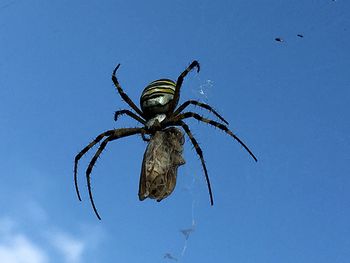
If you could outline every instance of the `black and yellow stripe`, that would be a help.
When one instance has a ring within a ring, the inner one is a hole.
[[[169,102],[173,100],[175,92],[176,84],[173,80],[167,79],[161,79],[151,82],[143,91],[140,100],[141,107],[146,116],[149,117],[156,114],[164,113],[168,110],[168,106]]]
[[[152,98],[166,94],[169,94],[174,95],[176,86],[175,82],[169,79],[160,79],[150,83],[144,90],[141,96],[141,101],[144,101],[149,99]]]

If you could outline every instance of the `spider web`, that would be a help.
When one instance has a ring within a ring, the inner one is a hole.
[[[197,78],[196,85],[193,85],[193,87],[191,90],[192,95],[193,99],[200,101],[200,102],[209,103],[210,98],[213,92],[214,85],[214,81],[213,81],[209,79],[202,81],[198,76]]]
[[[185,239],[182,251],[181,252],[181,259],[184,256],[187,248],[187,243],[190,236],[195,230],[196,223],[194,217],[194,213],[195,201],[193,198],[192,203],[192,224],[190,228],[180,229],[180,231],[184,236]]]
[[[181,261],[181,260],[185,255],[186,251],[188,247],[188,242],[190,238],[195,231],[196,226],[197,222],[195,218],[195,210],[198,198],[197,197],[198,193],[199,179],[197,175],[193,175],[192,177],[192,181],[186,185],[183,189],[189,192],[192,198],[191,213],[191,225],[186,225],[181,228],[179,228],[178,232],[183,238],[183,245],[179,248],[180,252],[176,254],[168,253],[170,252],[164,253],[164,254],[163,258],[168,261]]]

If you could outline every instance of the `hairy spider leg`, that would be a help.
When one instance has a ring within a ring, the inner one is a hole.
[[[227,125],[229,124],[220,114],[213,109],[210,105],[193,100],[189,100],[185,102],[180,106],[178,108],[174,113],[175,116],[182,112],[185,108],[191,104],[201,107],[208,110],[210,112],[211,112]]]
[[[140,117],[134,113],[128,110],[119,110],[115,112],[114,117],[114,119],[116,122],[119,116],[125,114],[141,123],[141,124],[146,125],[146,121],[144,120]]]
[[[180,121],[179,124],[185,131],[188,136],[190,139],[197,153],[200,158],[202,166],[204,171],[208,189],[210,198],[210,202],[213,207],[213,198],[210,181],[205,163],[202,150],[201,149],[198,143],[191,132],[188,126],[182,121]]]
[[[136,120],[144,125],[146,125],[146,121],[141,118],[131,111],[127,110],[119,110],[114,113],[114,120],[117,121],[120,115],[126,114],[127,115]],[[149,142],[150,139],[145,136],[146,133],[144,132],[141,133],[142,140],[146,141],[144,142]]]
[[[198,73],[200,70],[200,64],[197,62],[199,61],[194,60],[186,69],[186,70],[182,72],[180,76],[178,78],[176,84],[175,91],[173,99],[169,108],[171,113],[172,112],[174,111],[176,106],[178,103],[180,95],[180,90],[184,79],[190,71],[194,69],[196,67]]]
[[[142,128],[124,128],[122,129],[118,129],[114,130],[113,134],[112,134],[105,139],[103,140],[95,154],[91,160],[86,171],[86,176],[90,201],[94,211],[98,219],[101,220],[101,218],[98,212],[94,203],[91,186],[91,179],[90,175],[93,168],[98,158],[106,146],[108,142],[124,137],[130,136],[135,134],[142,133],[144,129]]]
[[[112,80],[114,84],[117,89],[118,92],[124,101],[134,110],[142,117],[144,117],[143,113],[134,103],[123,90],[120,85],[118,81],[116,76],[116,72],[120,66],[120,64],[118,64],[114,70],[112,74]]]
[[[140,117],[134,113],[128,110],[120,110],[115,112],[114,119],[116,121],[118,120],[119,116],[125,114],[136,120],[144,125],[146,125],[146,121],[144,120]],[[150,141],[151,140],[144,135],[147,133],[143,132],[141,134],[142,139],[147,142],[148,142]]]
[[[109,136],[113,134],[114,130],[109,130],[105,132],[104,132],[99,135],[90,143],[77,154],[75,158],[74,167],[74,179],[76,192],[78,197],[79,201],[82,201],[79,191],[77,179],[77,171],[78,163],[81,157],[86,153],[95,145],[102,140],[105,136]]]
[[[186,112],[177,116],[176,116],[175,120],[179,121],[184,119],[192,117],[198,120],[199,121],[209,124],[220,129],[224,131],[238,141],[245,149],[257,163],[257,159],[250,149],[231,131],[228,127],[224,125],[209,119],[203,117],[198,114],[191,112]]]

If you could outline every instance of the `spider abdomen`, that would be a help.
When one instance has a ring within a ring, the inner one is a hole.
[[[162,131],[158,131],[152,136],[144,154],[139,189],[139,198],[141,201],[147,198],[155,199],[160,201],[170,195],[173,191],[176,185],[177,171],[178,167],[186,163],[182,156],[184,140],[184,136],[180,129],[172,127]]]
[[[175,86],[176,86],[175,82],[169,79],[160,79],[150,83],[143,91],[140,100],[141,108],[144,114],[147,118],[151,118],[155,116],[155,115],[167,113],[169,109],[169,102],[173,101],[175,90]]]

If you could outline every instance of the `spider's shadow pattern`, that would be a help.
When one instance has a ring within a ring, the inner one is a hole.
[[[77,180],[77,168],[80,158],[99,142],[101,142],[95,154],[92,158],[86,170],[86,175],[89,197],[94,211],[99,220],[100,218],[94,203],[90,180],[90,174],[98,158],[109,142],[125,137],[137,134],[140,134],[145,141],[149,141],[158,132],[165,131],[167,128],[177,126],[182,128],[189,138],[200,159],[204,171],[209,193],[211,206],[213,203],[213,197],[208,174],[204,160],[202,150],[190,130],[189,127],[183,120],[189,118],[193,118],[218,128],[234,138],[245,148],[256,162],[257,159],[247,146],[227,127],[228,122],[209,105],[193,100],[188,100],[182,104],[176,109],[180,96],[180,90],[184,79],[189,72],[196,68],[198,73],[201,67],[197,61],[193,61],[180,75],[175,82],[169,79],[162,79],[151,82],[144,90],[140,98],[141,110],[135,104],[123,90],[116,76],[116,72],[120,66],[119,63],[112,73],[112,80],[118,92],[122,98],[134,111],[126,110],[116,111],[114,119],[117,120],[119,116],[124,114],[134,119],[143,125],[142,127],[130,128],[124,128],[108,130],[98,135],[95,139],[76,155],[74,166],[74,175],[75,187],[78,198],[81,201]],[[190,104],[198,106],[207,110],[216,116],[221,122],[205,118],[198,114],[190,111],[183,112]],[[145,135],[149,135],[150,139],[146,138]]]

